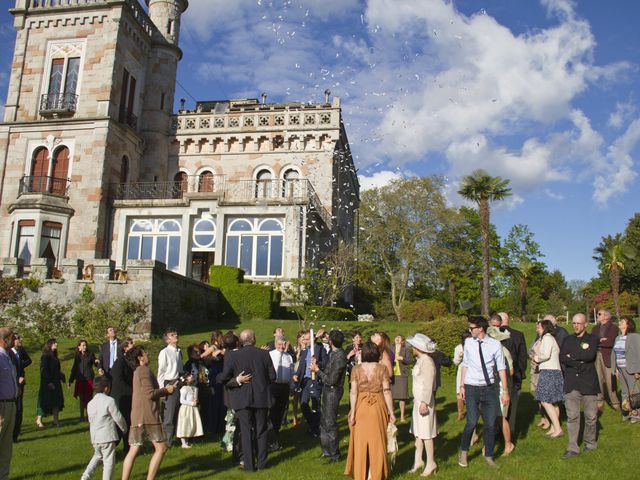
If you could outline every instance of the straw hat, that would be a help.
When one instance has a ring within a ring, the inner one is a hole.
[[[417,333],[413,336],[408,337],[406,341],[412,346],[418,350],[425,353],[433,353],[436,351],[437,345],[434,341],[427,336],[421,333]]]

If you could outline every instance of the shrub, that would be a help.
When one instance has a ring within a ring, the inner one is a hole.
[[[433,299],[424,299],[416,301],[404,301],[400,307],[400,321],[419,322],[426,322],[433,321],[435,318],[447,315],[447,307],[443,302]]]
[[[72,316],[75,334],[84,338],[91,343],[98,343],[103,342],[106,330],[109,326],[113,326],[120,335],[126,335],[134,325],[146,319],[148,306],[145,300],[137,300],[126,297],[114,299],[99,303],[95,303],[91,300],[87,301],[88,295],[84,291],[76,303],[74,311]]]
[[[306,306],[306,320],[318,323],[327,323],[339,321],[347,321],[351,322],[358,320],[355,314],[352,310],[343,308],[318,306]]]
[[[0,278],[0,304],[4,304],[15,303],[19,301],[22,296],[24,288],[23,284],[19,280],[12,278]]]
[[[271,318],[279,312],[280,298],[279,292],[269,285],[253,284],[249,282],[244,282],[244,270],[230,266],[216,266],[210,267],[210,284],[220,289],[221,295],[221,314],[231,318],[252,319],[266,319]]]
[[[33,292],[37,292],[40,287],[44,285],[44,282],[40,279],[36,277],[32,276],[28,276],[28,277],[18,280],[21,285],[25,288],[29,289]]]
[[[244,283],[244,271],[241,269],[236,267],[223,265],[214,265],[210,267],[209,275],[210,279],[209,283],[213,286],[220,288]]]
[[[455,346],[461,342],[461,336],[464,331],[468,329],[468,320],[464,317],[459,317],[452,315],[439,317],[432,321],[424,323],[421,327],[421,331],[437,342],[438,349],[452,359]]]
[[[43,300],[34,300],[27,302],[14,304],[3,312],[6,323],[17,330],[25,339],[27,343],[41,345],[50,338],[59,338],[71,336],[73,329],[73,325],[70,313],[72,305],[68,304],[59,305]]]

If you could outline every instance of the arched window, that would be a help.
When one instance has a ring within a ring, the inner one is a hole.
[[[243,269],[248,276],[275,276],[282,275],[283,253],[283,243],[284,235],[282,222],[278,219],[271,218],[263,220],[255,219],[235,219],[229,225],[226,237],[226,253],[225,264],[235,266]]]
[[[165,263],[169,270],[177,270],[179,265],[180,255],[181,227],[179,221],[172,219],[146,219],[133,221],[129,231],[128,238],[127,259],[131,260],[146,259],[153,259]]]
[[[216,230],[214,220],[203,218],[196,221],[193,231],[193,243],[195,248],[202,249],[211,249],[214,247],[216,235]]]
[[[210,171],[205,171],[200,174],[199,179],[199,186],[198,191],[203,192],[214,192],[214,174]]]
[[[46,192],[47,186],[47,181],[49,166],[48,150],[44,147],[40,147],[34,152],[32,160],[30,173],[31,177],[30,182],[30,189],[34,192]]]
[[[51,193],[58,195],[64,195],[66,192],[69,162],[69,149],[65,146],[64,146],[57,149],[54,154],[52,168],[52,177],[50,187]]]
[[[298,171],[292,168],[286,170],[283,176],[282,196],[288,198],[299,197],[301,188],[300,175]]]
[[[266,169],[263,169],[258,172],[256,176],[255,198],[267,198],[271,197],[272,193],[272,175],[270,171]]]
[[[127,183],[129,178],[129,161],[127,156],[123,156],[121,161],[120,176],[120,180],[119,178],[121,184]]]
[[[185,172],[179,171],[174,177],[174,185],[173,190],[175,198],[180,198],[184,192],[188,191],[188,177]]]

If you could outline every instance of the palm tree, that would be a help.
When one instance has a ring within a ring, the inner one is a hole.
[[[507,187],[509,180],[490,176],[485,170],[479,169],[471,173],[471,175],[465,176],[461,180],[459,193],[463,198],[478,203],[481,227],[482,255],[482,287],[481,292],[482,314],[488,317],[489,311],[490,263],[490,244],[489,240],[490,224],[490,211],[489,202],[502,200],[511,195],[511,188]]]
[[[625,267],[625,262],[629,259],[633,258],[635,254],[624,242],[622,235],[619,233],[614,236],[609,235],[603,238],[601,243],[595,250],[596,256],[592,257],[600,262],[601,267],[608,271],[610,280],[610,284],[617,318],[620,318],[619,296],[620,284],[620,273]]]

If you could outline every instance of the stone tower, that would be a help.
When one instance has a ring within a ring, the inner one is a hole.
[[[157,29],[153,36],[153,41],[146,76],[147,87],[143,105],[141,123],[142,127],[140,132],[145,141],[145,149],[140,167],[140,180],[168,180],[168,150],[178,63],[183,54],[178,46],[181,16],[188,6],[188,0],[146,0],[149,17]]]

